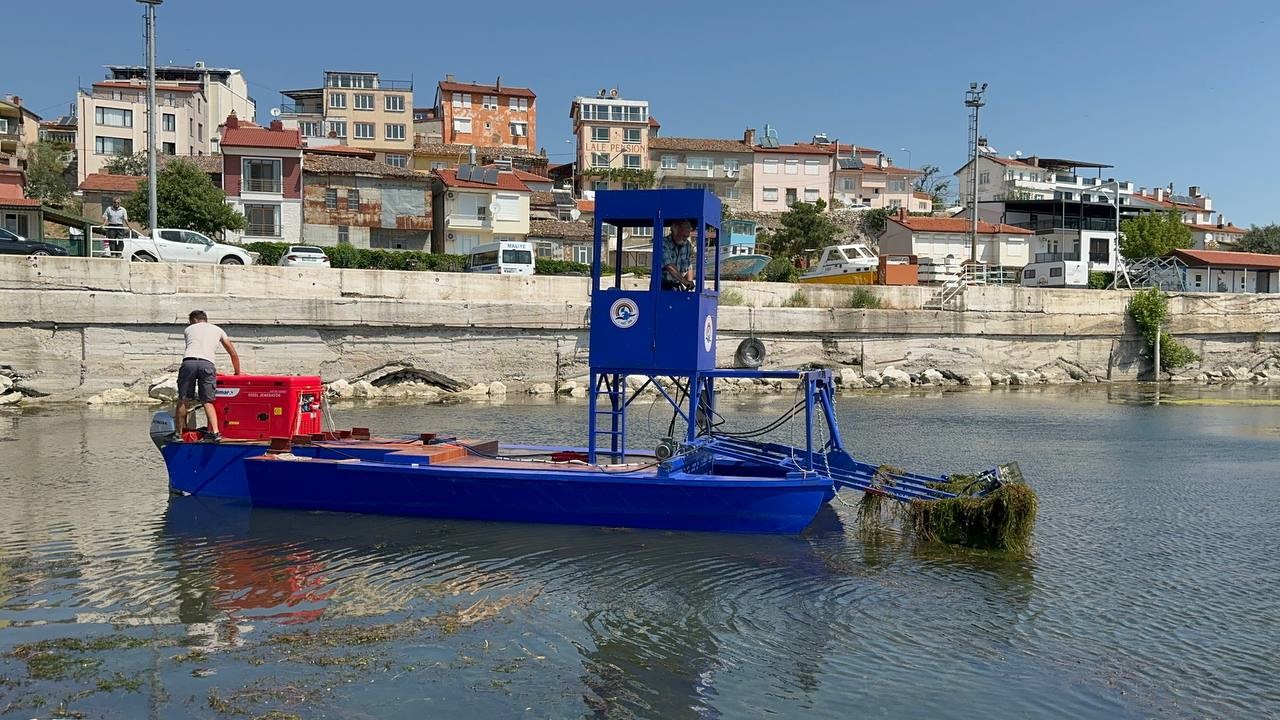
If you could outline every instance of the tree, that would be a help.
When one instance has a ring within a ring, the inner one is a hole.
[[[915,180],[914,187],[916,191],[929,194],[932,198],[932,203],[935,210],[945,208],[947,199],[950,195],[950,186],[951,178],[942,175],[939,167],[935,165],[924,165],[921,169],[922,175]]]
[[[33,145],[28,156],[26,172],[26,186],[25,190],[27,197],[39,199],[44,203],[61,207],[71,194],[63,177],[66,169],[66,164],[63,160],[63,151],[46,141],[40,141]]]
[[[124,175],[146,175],[148,170],[147,154],[144,150],[133,154],[118,153],[111,157],[103,166],[104,171],[109,174]]]
[[[157,222],[160,227],[190,229],[212,236],[219,234],[225,230],[238,230],[245,227],[245,217],[227,204],[225,194],[217,188],[206,174],[191,162],[174,158],[157,175]],[[148,217],[147,183],[143,180],[139,182],[137,190],[126,199],[125,206],[132,218],[142,219]]]
[[[875,239],[884,231],[889,218],[896,214],[892,209],[886,208],[877,208],[864,211],[859,216],[859,229],[865,237]]]
[[[771,248],[775,257],[791,257],[804,254],[809,249],[820,249],[831,244],[839,230],[824,213],[827,204],[820,198],[816,203],[798,202],[791,205],[791,209],[780,217],[781,227],[772,235]]]
[[[1182,221],[1179,213],[1171,212],[1146,214],[1125,220],[1121,224],[1122,235],[1119,246],[1121,255],[1126,259],[1133,260],[1163,256],[1176,249],[1183,249],[1191,247],[1193,240],[1191,231]]]
[[[1246,252],[1270,254],[1280,254],[1280,225],[1274,224],[1263,226],[1253,225],[1244,235],[1237,246],[1240,251]]]

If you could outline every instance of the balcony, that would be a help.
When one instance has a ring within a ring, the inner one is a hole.
[[[278,178],[271,179],[249,178],[243,179],[242,192],[247,192],[273,194],[282,194],[282,181]]]
[[[244,236],[249,237],[282,237],[282,230],[280,226],[274,223],[268,224],[250,223],[245,227]]]
[[[1066,230],[1073,231],[1115,231],[1115,219],[1103,218],[1084,218],[1068,216],[1064,217],[1055,216],[1048,218],[1040,218],[1035,221],[1009,223],[1015,227],[1033,231],[1037,234],[1051,234],[1055,232]]]
[[[283,116],[314,115],[318,116],[323,114],[322,103],[315,103],[282,104],[278,106]]]

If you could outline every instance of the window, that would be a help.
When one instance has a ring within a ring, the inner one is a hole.
[[[245,158],[242,162],[242,178],[243,190],[249,192],[278,193],[282,192],[281,159],[261,159]]]
[[[347,190],[347,209],[351,211],[359,211],[360,207],[360,193],[358,189],[351,188]]]
[[[472,131],[472,122],[470,118],[455,118],[453,121],[453,129],[455,133],[459,133],[470,134]]]
[[[813,159],[806,159],[804,162],[804,174],[809,175],[818,175],[820,171],[820,161]]]
[[[888,191],[891,192],[903,193],[907,191],[907,184],[906,180],[891,180],[888,184]]]
[[[591,153],[591,163],[592,167],[608,167],[610,158],[608,153]]]
[[[901,201],[897,199],[891,199],[888,202],[887,208],[894,210],[901,208]]]
[[[432,161],[430,164],[430,170],[437,170],[444,169],[448,168],[448,163],[443,161]]]
[[[624,142],[629,143],[640,143],[642,140],[642,128],[626,128]]]
[[[528,110],[528,98],[519,97],[521,98],[513,97],[509,97],[509,109],[517,111],[524,112]]]
[[[100,107],[95,109],[95,116],[96,124],[101,126],[127,128],[133,127],[133,114],[132,110]]]
[[[356,122],[354,125],[354,133],[353,137],[356,139],[375,139],[375,123]]]
[[[521,215],[520,211],[521,207],[520,196],[515,194],[506,194],[500,193],[495,195],[494,201],[496,206],[494,214],[494,219],[498,221],[517,221],[521,219]]]
[[[678,162],[678,156],[674,155],[662,155],[660,167],[663,169],[676,169]]]
[[[189,118],[189,126],[188,133],[189,137],[194,136],[195,132],[194,123],[194,118]]]
[[[455,92],[452,96],[452,103],[453,107],[464,108],[468,108],[472,107],[472,99],[470,94],[466,93],[459,93]]]
[[[388,112],[404,112],[405,108],[404,96],[400,95],[386,95],[384,98],[384,109]]]
[[[374,110],[374,95],[370,94],[356,93],[353,98],[354,102],[353,106],[355,110],[370,111]]]
[[[161,153],[167,155],[176,155],[176,143],[170,142],[163,142],[162,145]]]
[[[1034,279],[1036,276],[1036,269],[1028,268],[1024,269],[1023,276],[1024,279]]]
[[[988,184],[990,181],[990,172],[983,172],[979,174],[979,184]]]
[[[785,159],[785,174],[792,175],[798,174],[799,170],[799,161],[796,159]]]
[[[764,174],[776,174],[778,171],[778,160],[775,158],[767,158],[762,161],[762,170]]]
[[[638,190],[642,189],[638,183],[630,182],[626,182],[622,183],[622,190]]]
[[[326,86],[331,87],[354,88],[362,88],[371,89],[375,88],[373,75],[369,74],[360,74],[334,73],[332,74],[326,74]]]
[[[10,232],[26,237],[30,237],[29,226],[29,216],[24,213],[5,213],[3,217],[3,227]]]
[[[320,136],[320,123],[315,121],[300,121],[298,124],[300,131],[303,137],[316,137]]]
[[[346,109],[346,93],[340,92],[332,92],[329,97],[329,107],[335,109]]]
[[[796,188],[786,188],[785,193],[785,201],[788,206],[793,205],[798,201],[798,192]]]
[[[133,151],[133,144],[131,139],[97,136],[95,139],[95,154],[104,155],[131,154]]]
[[[597,191],[609,189],[607,181],[596,180],[593,184],[593,189]]]
[[[482,108],[487,109],[496,109],[498,106],[498,99],[496,95],[484,95],[482,98]]]
[[[280,205],[270,205],[244,204],[244,212],[247,222],[245,235],[257,237],[278,237],[282,235],[280,223]]]
[[[403,124],[394,124],[390,123],[385,125],[384,129],[385,133],[385,139],[391,141],[398,141],[405,140],[406,136],[406,126]]]
[[[325,197],[326,209],[331,210],[336,210],[337,206],[338,192],[336,188],[327,188],[325,192]]]
[[[176,132],[176,118],[175,114],[169,113],[162,113],[162,131],[167,132]]]
[[[855,190],[856,186],[854,178],[844,178],[842,181],[842,189],[846,191],[850,191]]]
[[[1061,277],[1063,274],[1063,268],[1060,266],[1057,266],[1049,268],[1049,277]]]
[[[778,199],[778,188],[774,187],[764,187],[762,191],[762,201],[767,202],[776,202]]]
[[[340,245],[350,245],[349,227],[340,225],[337,230],[337,243]]]
[[[726,159],[724,162],[724,173],[726,177],[736,177],[739,173],[740,165],[738,160],[734,159]]]
[[[713,159],[706,157],[701,157],[691,156],[687,158],[687,167],[690,175],[694,175],[710,177],[713,169]]]
[[[815,188],[806,188],[804,192],[804,200],[811,203],[817,201],[820,197],[820,191]]]
[[[739,199],[740,195],[738,188],[735,186],[730,186],[725,189],[723,196],[724,199],[733,200]]]
[[[407,167],[408,161],[408,156],[403,154],[387,154],[385,157],[386,164],[394,167],[403,168]]]
[[[684,186],[688,189],[700,189],[707,190],[711,189],[711,185],[709,183],[699,182],[689,182]]]
[[[608,142],[610,138],[610,132],[608,127],[592,127],[592,141],[601,142]]]
[[[203,123],[197,123],[197,135],[198,141],[203,142],[204,140]]]
[[[326,121],[328,128],[328,133],[337,138],[347,138],[347,125],[345,121]]]
[[[512,137],[527,137],[528,133],[528,126],[527,122],[519,121],[521,122],[512,122],[509,124]]]
[[[638,154],[627,154],[623,156],[625,168],[636,169],[642,169],[642,156]]]
[[[1100,263],[1109,263],[1109,255],[1110,243],[1108,238],[1090,238],[1090,261]]]

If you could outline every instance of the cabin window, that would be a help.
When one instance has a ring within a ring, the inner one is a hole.
[[[1050,277],[1061,277],[1063,274],[1063,267],[1051,267],[1049,273]]]

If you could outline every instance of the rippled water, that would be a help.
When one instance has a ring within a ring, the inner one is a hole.
[[[762,537],[459,522],[246,509],[196,498],[168,498],[160,457],[146,438],[149,410],[63,409],[0,415],[0,717],[53,717],[59,705],[95,717],[254,717],[275,709],[310,717],[613,717],[679,718],[802,717],[1275,717],[1280,715],[1280,562],[1280,394],[1263,390],[1185,390],[1155,406],[1143,388],[846,396],[839,406],[846,441],[870,459],[931,471],[969,469],[1016,458],[1041,497],[1033,554],[1020,560],[918,546],[894,532],[860,538],[851,507],[837,503],[803,537]],[[528,441],[578,440],[585,406],[572,403],[338,409],[338,422],[396,432],[449,428]],[[784,401],[725,402],[727,408],[763,418],[786,409]]]

